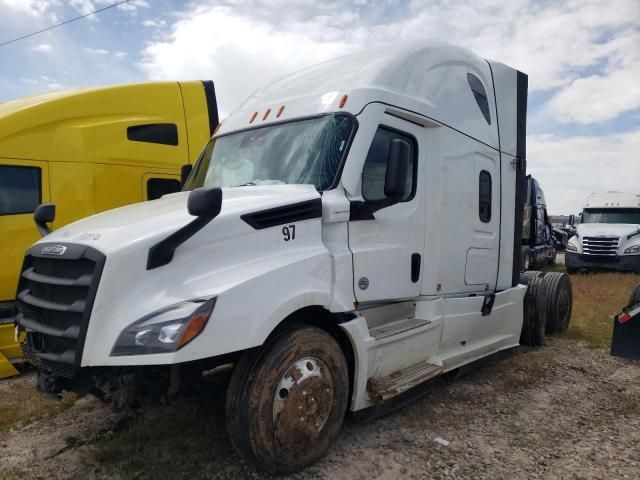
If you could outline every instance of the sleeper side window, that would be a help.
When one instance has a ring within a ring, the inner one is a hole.
[[[467,78],[469,85],[473,93],[475,99],[487,123],[491,125],[490,113],[488,101],[486,91],[482,83],[474,74],[468,73]]]
[[[490,173],[485,170],[481,170],[479,177],[479,218],[484,223],[489,223],[491,220],[492,210],[491,212],[492,192],[492,182]]]
[[[163,178],[150,178],[147,182],[147,200],[153,200],[158,199],[164,195],[177,192],[181,190],[181,186],[180,181],[175,179]]]
[[[10,166],[0,166],[0,215],[11,215],[32,213],[41,202],[41,169],[36,167]]]
[[[160,144],[164,145],[177,146],[178,144],[178,134],[177,125],[173,124],[146,124],[127,127],[127,138],[131,141]]]
[[[379,127],[375,135],[365,161],[362,178],[362,193],[365,200],[370,201],[376,201],[385,199],[384,187],[388,161],[392,140],[396,139],[400,139],[406,142],[410,145],[412,163],[407,173],[405,195],[401,200],[403,202],[410,200],[415,195],[415,189],[417,169],[417,149],[415,139],[410,136],[385,127]]]

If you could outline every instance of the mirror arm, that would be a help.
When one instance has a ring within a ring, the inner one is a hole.
[[[46,223],[42,223],[35,221],[38,230],[42,237],[43,237],[51,233],[52,230],[49,227]]]
[[[350,221],[367,220],[374,220],[373,212],[374,213],[379,210],[393,205],[400,202],[398,198],[385,198],[385,199],[373,201],[350,201]]]
[[[149,250],[146,269],[149,270],[163,266],[171,262],[175,251],[179,246],[193,236],[216,217],[206,216],[196,217],[196,218],[159,242],[152,246]]]

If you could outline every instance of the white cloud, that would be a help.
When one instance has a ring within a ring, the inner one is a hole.
[[[144,51],[144,59],[140,67],[153,79],[173,78],[187,78],[214,79],[222,111],[228,112],[245,96],[266,81],[294,69],[339,55],[344,52],[344,43],[330,40],[319,42],[299,24],[290,28],[278,30],[266,22],[237,15],[230,7],[199,8],[196,14],[177,22],[168,40],[150,44]],[[319,19],[314,22],[324,22],[327,20]]]
[[[130,0],[132,1],[122,4],[118,5],[118,9],[123,11],[127,11],[133,13],[137,12],[137,8],[148,8],[150,7],[149,3],[145,0]]]
[[[619,114],[640,108],[640,31],[634,30],[625,35],[621,35],[617,40],[617,49],[611,53],[607,60],[605,72],[575,79],[552,98],[548,103],[541,116],[549,114],[562,123],[574,123],[585,124],[601,122],[616,118]]]
[[[106,55],[110,53],[109,50],[103,49],[97,49],[88,47],[84,47],[84,51],[91,54],[98,55]]]
[[[142,20],[141,25],[147,28],[158,28],[165,27],[166,25],[166,21],[161,19],[147,19],[143,21]]]
[[[119,58],[123,58],[127,56],[128,55],[127,52],[122,51],[118,51],[113,53],[114,57]]]
[[[638,181],[640,177],[640,162],[637,157],[640,150],[640,131],[637,130],[626,134],[563,138],[552,135],[529,136],[527,139],[528,171],[539,180],[546,195],[550,214],[561,214],[578,213],[586,197],[592,192],[614,190],[632,192],[640,192]]]
[[[48,53],[50,53],[53,49],[53,47],[49,44],[41,43],[43,44],[39,44],[32,46],[31,50],[35,52]]]
[[[16,12],[26,14],[35,17],[44,17],[52,6],[57,6],[61,3],[57,0],[0,0],[0,5]]]
[[[589,122],[603,120],[602,105],[576,101],[589,86],[580,81],[588,68],[592,75],[604,77],[595,87],[610,80],[630,82],[637,71],[637,46],[621,48],[620,31],[637,28],[640,15],[640,3],[635,0],[612,0],[605,5],[595,0],[573,0],[563,3],[541,3],[530,0],[515,0],[503,3],[496,0],[424,3],[416,0],[404,8],[386,4],[387,15],[379,14],[380,19],[372,19],[372,13],[379,5],[359,6],[333,2],[298,2],[292,5],[282,0],[237,2],[232,0],[191,7],[172,25],[169,37],[149,43],[143,52],[141,68],[151,78],[214,78],[217,82],[223,109],[226,113],[254,89],[276,76],[343,54],[399,40],[427,37],[446,41],[470,48],[480,55],[502,61],[529,74],[530,91],[559,91],[554,112],[558,121],[574,121],[577,117]],[[611,119],[625,108],[615,88],[609,88],[611,97],[604,108]]]
[[[96,6],[92,0],[69,0],[69,5],[78,11],[81,15],[87,15],[97,10]],[[93,15],[88,18],[93,19],[97,19]]]

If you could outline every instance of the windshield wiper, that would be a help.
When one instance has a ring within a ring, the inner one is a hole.
[[[256,186],[257,184],[253,182],[246,182],[248,183],[244,183],[242,184],[236,185],[236,187],[249,186]]]

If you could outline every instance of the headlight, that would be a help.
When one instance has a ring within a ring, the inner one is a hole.
[[[638,244],[630,247],[624,250],[624,254],[640,254],[640,244]]]
[[[566,247],[566,250],[569,251],[577,252],[577,246],[571,243],[568,243]]]
[[[216,297],[208,299],[198,299],[179,303],[159,310],[143,317],[129,326],[121,332],[111,352],[111,356],[135,355],[174,352],[183,347],[202,332],[210,316],[216,301]]]

